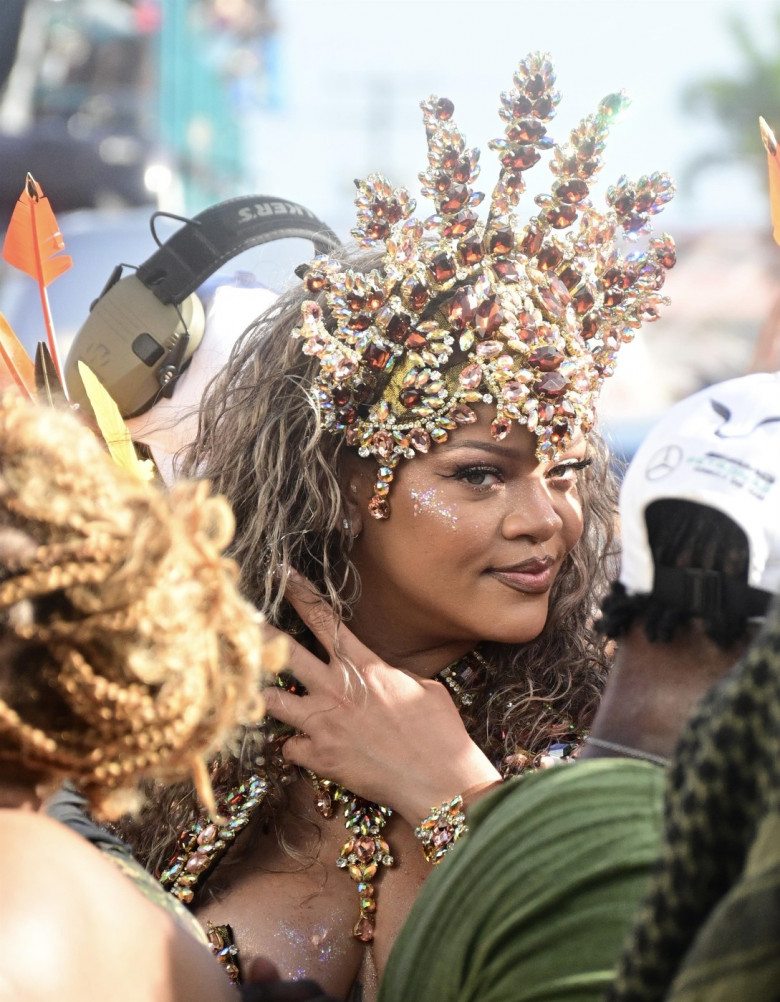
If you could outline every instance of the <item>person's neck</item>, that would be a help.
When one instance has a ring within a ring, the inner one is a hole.
[[[361,616],[358,609],[347,626],[360,641],[387,664],[422,678],[431,678],[466,655],[478,645],[474,642],[458,640],[433,641],[413,637],[401,629],[396,631],[388,630],[384,621],[379,622],[377,617]]]
[[[676,746],[680,733],[700,700],[738,660],[747,645],[743,642],[725,650],[708,638],[695,622],[684,629],[670,642],[651,642],[645,634],[643,624],[639,623],[617,645],[616,657],[590,733],[596,739],[664,758],[669,757]],[[611,754],[608,750],[586,743],[579,758],[593,758]]]

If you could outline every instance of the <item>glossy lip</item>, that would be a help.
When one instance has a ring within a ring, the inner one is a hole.
[[[543,558],[533,558],[511,566],[496,568],[489,568],[486,573],[500,582],[517,591],[530,594],[541,594],[547,592],[551,587],[555,577],[556,560],[548,556]]]

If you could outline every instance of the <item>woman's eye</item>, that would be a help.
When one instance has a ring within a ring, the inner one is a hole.
[[[487,487],[500,482],[500,473],[496,469],[481,467],[469,467],[459,470],[455,475],[455,479],[476,487]]]
[[[592,464],[592,459],[587,458],[580,460],[568,460],[554,466],[547,474],[548,479],[568,481],[572,481],[576,479],[576,474],[580,471],[584,470]]]

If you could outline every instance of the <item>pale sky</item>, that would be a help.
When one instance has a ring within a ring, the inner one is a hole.
[[[276,0],[275,8],[281,24],[280,53],[284,105],[280,112],[261,115],[253,134],[258,190],[279,191],[312,207],[344,235],[351,224],[352,179],[376,169],[417,194],[417,174],[424,166],[425,146],[418,101],[432,93],[444,94],[454,100],[457,120],[470,143],[483,149],[481,181],[488,186],[495,178],[496,162],[485,143],[502,133],[497,113],[499,92],[509,86],[516,63],[532,49],[552,55],[563,97],[551,134],[562,137],[608,93],[625,88],[633,100],[630,109],[612,129],[602,178],[605,185],[622,173],[632,175],[667,169],[678,181],[678,197],[664,213],[664,225],[679,231],[715,224],[762,224],[767,211],[753,175],[741,169],[717,170],[691,191],[681,184],[683,169],[702,144],[713,146],[714,127],[681,114],[678,94],[687,81],[738,70],[737,51],[729,32],[728,16],[736,10],[756,28],[758,39],[778,40],[771,21],[778,4],[769,0],[543,0]],[[549,175],[538,168],[538,178],[528,191],[543,191]],[[745,108],[745,116],[756,121],[764,109]]]
[[[777,293],[765,271],[776,261],[769,246],[756,250],[756,234],[769,233],[769,206],[756,174],[745,167],[713,170],[690,189],[683,171],[701,148],[709,150],[727,139],[713,124],[690,119],[680,108],[680,92],[689,81],[740,73],[740,58],[728,24],[735,11],[748,21],[760,46],[779,45],[780,0],[325,0],[275,0],[280,23],[281,86],[285,101],[279,112],[261,115],[253,135],[257,172],[253,188],[302,201],[347,239],[354,220],[352,179],[376,169],[419,196],[418,172],[425,168],[426,148],[418,101],[434,93],[453,99],[456,119],[469,143],[483,149],[478,187],[489,192],[497,175],[497,160],[486,143],[503,132],[497,112],[500,92],[510,86],[516,63],[533,49],[551,53],[563,97],[549,133],[560,140],[608,94],[624,88],[632,98],[631,107],[612,127],[595,196],[598,206],[605,186],[624,173],[634,177],[656,170],[667,170],[678,183],[677,196],[656,220],[656,230],[669,230],[681,246],[681,260],[666,286],[673,300],[659,323],[624,349],[616,377],[608,382],[602,401],[602,414],[651,414],[706,382],[740,374],[748,364],[757,332]],[[519,214],[534,212],[533,195],[548,190],[550,172],[541,164],[527,174],[528,192]],[[691,239],[721,240],[710,252],[691,256]],[[757,127],[762,108],[744,108],[744,116]],[[425,199],[416,214],[425,216],[431,207]],[[780,122],[770,123],[780,136]]]

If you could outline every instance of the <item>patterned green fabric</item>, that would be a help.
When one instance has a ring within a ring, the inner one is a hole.
[[[742,877],[713,911],[684,960],[667,999],[671,1002],[734,1002],[739,999],[754,1002],[776,1002],[780,994],[780,814],[772,812],[761,822]]]
[[[668,998],[677,1002],[721,998],[735,1002],[780,999],[777,960],[771,956],[773,939],[779,951],[780,895],[769,893],[779,882],[780,839],[773,840],[780,809],[780,611],[776,605],[769,623],[747,654],[702,702],[685,730],[673,758],[665,804],[665,834],[659,866],[618,965],[614,983],[605,996],[609,1002],[649,1002]]]
[[[158,880],[150,874],[136,861],[123,853],[104,850],[105,854],[135,886],[140,893],[172,915],[184,929],[205,945],[209,943],[206,932],[192,913],[179,901],[162,887]]]
[[[541,771],[510,782],[475,806],[469,815],[470,832],[429,876],[395,945],[380,988],[381,1002],[597,1002],[609,981],[621,943],[629,929],[657,856],[662,819],[663,771],[646,763],[617,759],[599,759]]]

